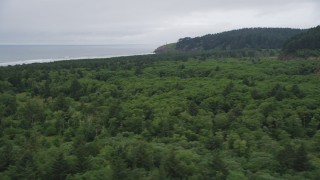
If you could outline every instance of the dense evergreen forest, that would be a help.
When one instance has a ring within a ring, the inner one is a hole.
[[[179,39],[177,43],[166,44],[157,48],[154,52],[158,54],[171,53],[184,53],[188,52],[195,53],[195,52],[202,53],[208,53],[223,54],[223,52],[228,55],[236,53],[242,57],[244,53],[252,52],[250,53],[264,50],[267,51],[277,51],[281,50],[280,59],[287,59],[320,57],[320,26],[318,26],[313,28],[307,29],[273,28],[247,28],[214,34],[209,34],[204,36],[192,38],[188,37]]]
[[[320,57],[320,26],[317,26],[317,27],[309,29],[309,30],[305,32],[292,37],[287,40],[284,45],[284,53],[287,55],[292,55],[302,57]]]
[[[281,49],[286,40],[297,34],[304,32],[305,30],[285,28],[245,28],[243,29],[235,30],[214,34],[209,34],[201,37],[197,37],[193,38],[188,37],[180,39],[176,44],[176,50],[183,51],[188,51],[211,50],[221,50],[244,49],[244,48],[251,49]]]
[[[320,59],[278,61],[274,51],[233,51],[211,54],[150,55],[91,60],[65,61],[50,63],[0,67],[0,179],[164,179],[226,179],[230,180],[253,179],[320,179]]]

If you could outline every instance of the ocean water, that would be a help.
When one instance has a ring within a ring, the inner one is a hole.
[[[155,45],[0,45],[0,66],[4,66],[20,64],[25,64],[47,62],[57,61],[61,60],[82,59],[102,58],[107,57],[128,56],[132,55],[151,54],[156,47]]]

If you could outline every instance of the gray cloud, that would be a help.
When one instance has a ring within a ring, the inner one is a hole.
[[[320,1],[316,0],[271,0],[267,1],[263,0],[192,0],[188,1],[178,0],[164,0],[160,1],[140,0],[33,0],[24,1],[17,0],[0,0],[0,44],[32,43],[44,44],[102,44],[125,43],[139,43],[162,44],[168,42],[173,42],[182,37],[189,36],[196,36],[245,27],[281,27],[308,28],[320,24],[320,13],[317,12],[320,7]]]

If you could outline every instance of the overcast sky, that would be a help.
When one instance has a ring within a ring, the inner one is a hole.
[[[188,36],[192,37],[215,33],[227,30],[237,29],[245,27],[277,27],[308,28],[320,25],[320,0],[156,0],[44,0],[0,0],[0,44],[128,44],[153,44],[158,45],[176,41],[180,38]]]

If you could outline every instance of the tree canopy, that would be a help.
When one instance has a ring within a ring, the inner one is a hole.
[[[320,102],[319,75],[320,59],[281,61],[270,55],[273,51],[230,51],[220,53],[210,53],[149,55],[88,60],[64,61],[49,63],[0,67],[0,179],[194,179],[320,179]]]
[[[292,37],[285,42],[284,47],[283,49],[286,54],[293,54],[299,56],[320,56],[320,25],[316,27],[312,28],[305,32]]]
[[[192,38],[188,37],[180,39],[179,40],[176,45],[176,49],[182,51],[189,51],[212,50],[225,50],[242,49],[246,48],[251,49],[281,49],[286,40],[287,40],[293,36],[306,31],[301,29],[279,28],[245,28],[243,29],[235,30],[214,34],[209,34],[204,36]]]

